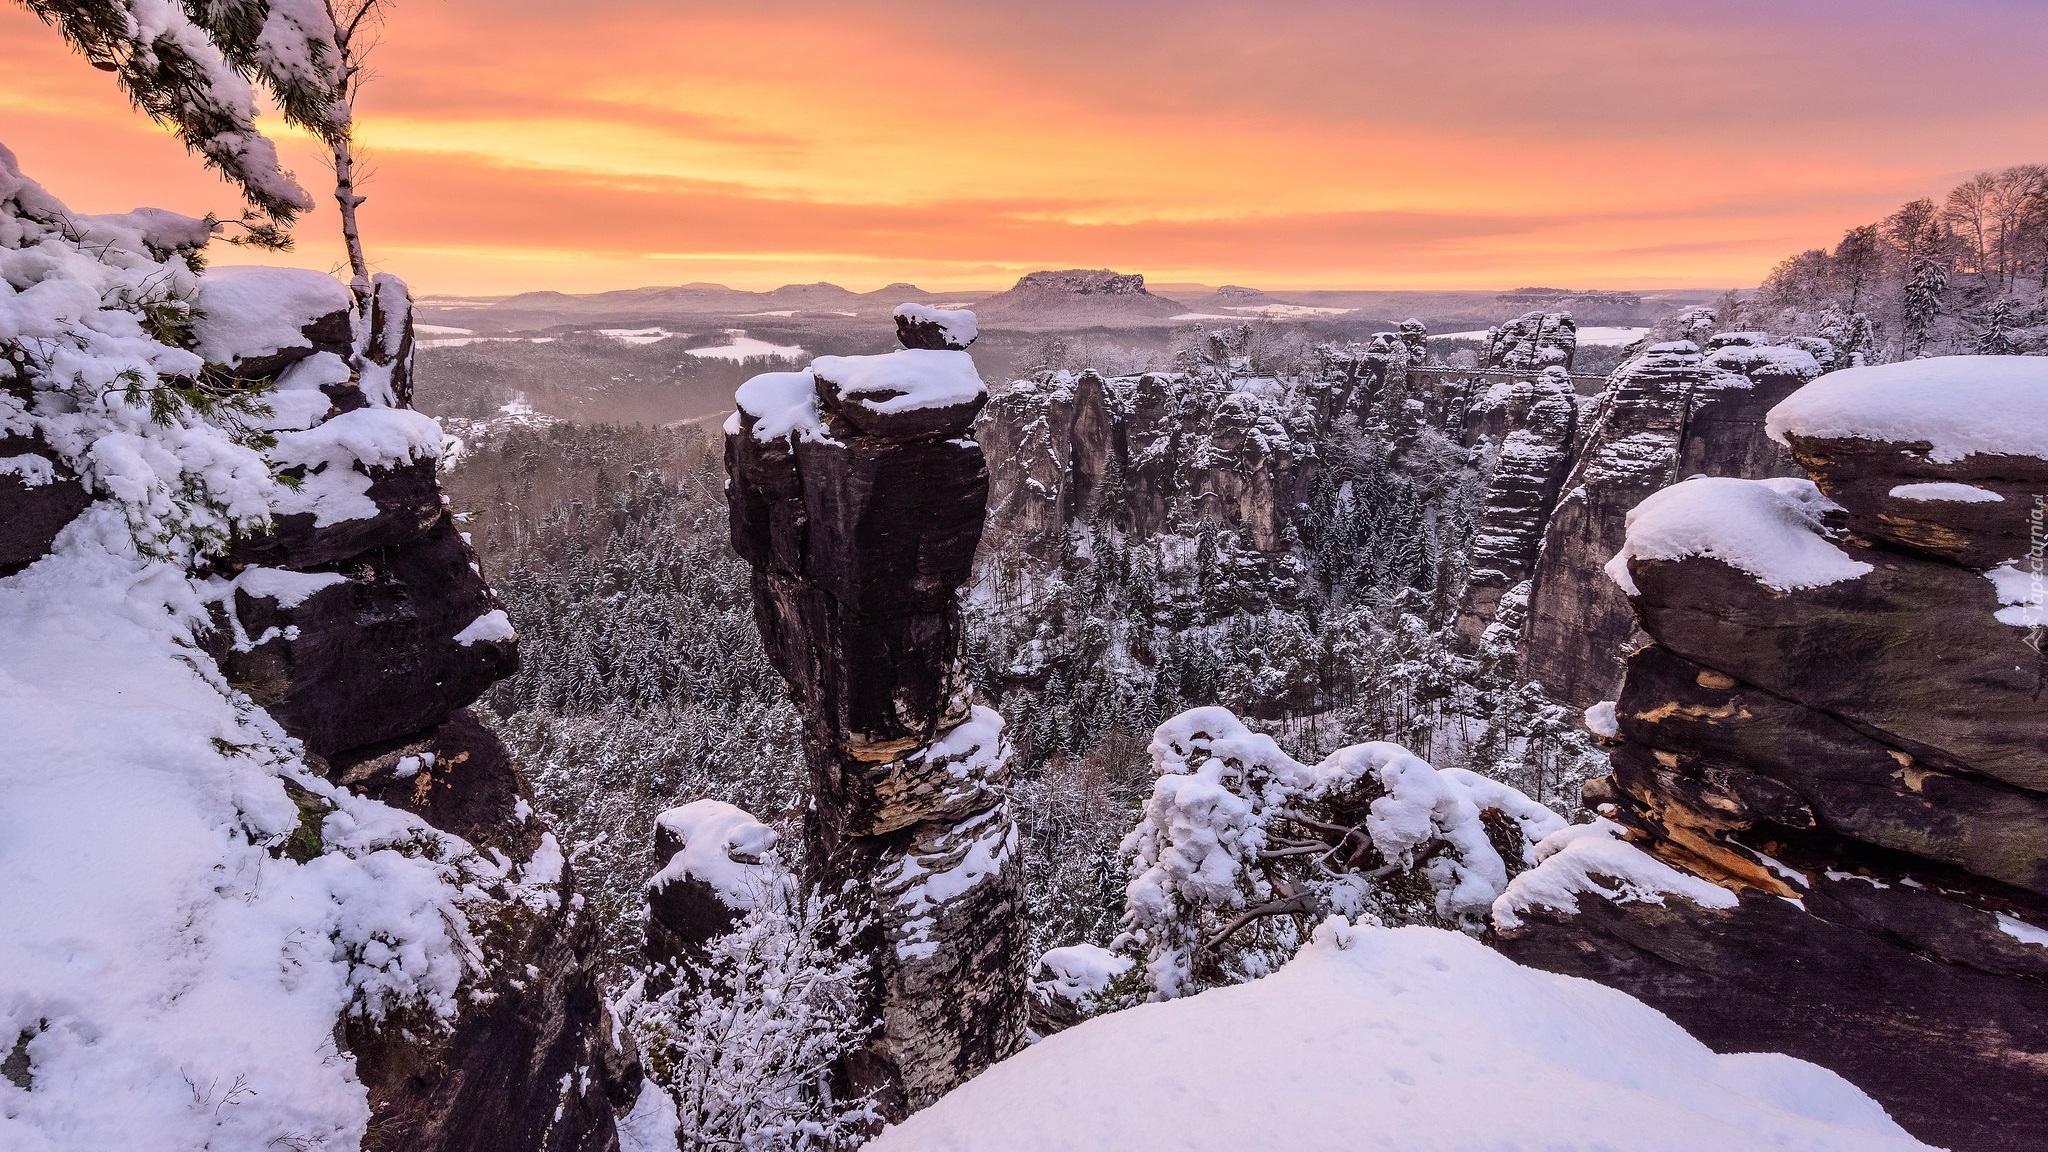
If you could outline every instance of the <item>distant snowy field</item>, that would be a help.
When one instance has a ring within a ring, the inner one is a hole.
[[[806,355],[806,349],[797,345],[778,345],[744,335],[743,330],[727,330],[731,340],[726,344],[714,347],[689,349],[688,354],[695,357],[723,359],[738,362],[757,357],[773,357],[794,360]]]
[[[1519,966],[1462,934],[1433,929],[1353,927],[1335,919],[1288,965],[1264,979],[1100,1017],[1052,1037],[995,1067],[868,1145],[872,1152],[1120,1152],[1167,1148],[1183,1152],[1588,1152],[1715,1152],[1767,1148],[1808,1152],[1896,1152],[1926,1148],[1895,1125],[1878,1105],[1831,1071],[1779,1054],[1716,1055],[1654,1009],[1602,985]]]

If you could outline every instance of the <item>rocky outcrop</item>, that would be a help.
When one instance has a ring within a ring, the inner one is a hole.
[[[471,927],[488,973],[457,1019],[446,1027],[409,1027],[410,1022],[349,1020],[344,1034],[376,1117],[363,1147],[374,1152],[537,1150],[548,1152],[594,1152],[616,1146],[613,1117],[633,1104],[640,1076],[628,1053],[613,1049],[595,965],[598,921],[581,913],[568,865],[543,828],[517,766],[495,736],[463,708],[429,729],[375,755],[354,754],[333,765],[336,781],[405,811],[504,859],[529,862],[527,873],[559,868],[554,891],[494,892],[502,902],[498,916]]]
[[[655,858],[664,865],[647,883],[648,911],[644,952],[649,962],[648,991],[657,996],[709,959],[709,944],[729,932],[783,877],[775,851],[779,835],[745,811],[719,801],[701,800],[663,812],[655,821]]]
[[[1654,345],[1618,369],[1590,419],[1581,423],[1580,443],[1559,499],[1543,530],[1520,653],[1524,674],[1562,702],[1581,708],[1612,697],[1620,682],[1622,654],[1635,632],[1631,608],[1599,570],[1624,542],[1628,511],[1649,494],[1692,474],[1754,478],[1792,474],[1796,469],[1787,455],[1764,436],[1764,414],[1777,402],[1820,372],[1818,363],[1800,348],[1729,343],[1705,355],[1689,340]],[[1460,622],[1460,635],[1485,624],[1476,620]]]
[[[983,321],[1010,327],[1078,327],[1096,324],[1166,323],[1188,310],[1181,304],[1148,292],[1142,274],[1121,274],[1108,270],[1074,270],[1032,272],[1020,278],[1012,288],[981,300],[974,309]]]
[[[2023,493],[2048,490],[2048,434],[2026,407],[2048,382],[2038,365],[1992,388],[1969,362],[1928,361],[1832,373],[1773,410],[1768,420],[1817,483],[1689,480],[1638,509],[1616,566],[1650,642],[1630,655],[1617,706],[1613,774],[1588,785],[1586,799],[1662,862],[1739,894],[1725,906],[1579,899],[1577,910],[1546,908],[1497,933],[1499,947],[1524,962],[1613,984],[1656,1006],[1720,1051],[1783,1051],[1835,1069],[1872,1095],[1919,1138],[1967,1152],[2020,1147],[2048,1114],[2048,723],[2038,587],[2038,505]]]
[[[199,334],[241,378],[272,383],[279,458],[297,483],[267,531],[233,541],[226,557],[212,649],[227,677],[304,745],[307,762],[336,783],[405,811],[503,861],[520,863],[521,887],[506,879],[489,895],[497,912],[470,927],[478,949],[460,1012],[449,1022],[349,1017],[342,1030],[374,1112],[365,1148],[473,1152],[502,1149],[596,1152],[616,1147],[613,1113],[630,1105],[639,1075],[629,1056],[611,1049],[594,962],[597,921],[582,914],[569,867],[533,812],[530,795],[506,749],[466,709],[490,684],[517,669],[516,637],[443,502],[434,474],[439,431],[409,411],[411,323],[403,284],[379,277],[366,342],[352,348],[348,322],[278,323],[245,297],[234,301],[241,324]],[[306,272],[301,298],[336,288],[331,278]],[[270,332],[272,341],[240,356],[227,341]],[[280,311],[306,310],[305,299],[275,299]]]
[[[1008,753],[999,716],[969,703],[959,648],[958,590],[968,577],[985,515],[989,478],[973,421],[986,396],[965,351],[910,349],[876,357],[820,358],[809,372],[769,374],[742,385],[726,434],[732,540],[751,566],[757,626],[803,715],[813,798],[806,811],[806,881],[825,891],[853,893],[866,926],[854,944],[872,979],[870,1011],[880,1026],[867,1046],[841,1060],[842,1091],[874,1096],[886,1116],[899,1119],[1013,1051],[1021,1043],[1025,1019],[1021,869],[1007,803]]]
[[[1487,333],[1484,363],[1488,368],[1524,371],[1540,371],[1555,365],[1569,372],[1576,350],[1576,326],[1571,313],[1536,311],[1494,327]]]
[[[991,459],[991,525],[1045,549],[1065,523],[1092,519],[1108,499],[1116,524],[1137,535],[1151,535],[1202,524],[1243,531],[1257,551],[1277,556],[1292,547],[1292,527],[1314,481],[1321,421],[1309,405],[1221,369],[1106,379],[1092,372],[1055,374],[1016,383],[994,398],[977,423],[977,435],[988,447]]]
[[[1455,629],[1460,642],[1475,647],[1495,618],[1502,595],[1531,577],[1545,530],[1563,481],[1576,429],[1577,397],[1562,369],[1512,384],[1507,402],[1499,406],[1504,427],[1512,429],[1502,438],[1487,490],[1485,509],[1470,547],[1467,580],[1461,595]]]

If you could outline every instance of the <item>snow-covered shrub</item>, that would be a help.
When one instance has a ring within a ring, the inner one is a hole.
[[[149,208],[115,216],[73,216],[58,200],[20,172],[11,153],[0,145],[0,434],[40,435],[90,490],[117,499],[141,552],[181,561],[220,549],[235,531],[266,524],[276,483],[260,450],[270,442],[257,423],[266,410],[249,386],[217,374],[192,350],[200,250],[212,234],[208,223]]]
[[[1143,953],[1153,994],[1164,999],[1269,971],[1300,946],[1305,928],[1331,913],[1478,931],[1513,874],[1534,863],[1528,848],[1566,823],[1560,816],[1504,784],[1462,769],[1435,769],[1397,744],[1374,742],[1342,748],[1312,767],[1299,762],[1223,708],[1190,710],[1162,724],[1149,748],[1158,777],[1139,823],[1122,844],[1133,862],[1119,947]]]
[[[841,1053],[858,1045],[872,1025],[861,1012],[867,973],[847,957],[858,926],[836,899],[801,889],[772,858],[751,880],[757,888],[732,931],[710,941],[707,958],[676,973],[674,987],[659,996],[645,997],[643,977],[615,1007],[627,1020],[650,1079],[668,1099],[657,1111],[665,1119],[672,1106],[680,1147],[810,1152],[855,1147],[880,1117],[872,1101],[836,1097],[830,1072]]]

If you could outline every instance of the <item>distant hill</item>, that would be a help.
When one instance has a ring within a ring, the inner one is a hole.
[[[1115,326],[1166,321],[1189,310],[1180,302],[1148,292],[1142,274],[1122,274],[1106,269],[1033,272],[1024,276],[1010,289],[975,303],[973,308],[985,325],[1044,328],[1058,327]]]

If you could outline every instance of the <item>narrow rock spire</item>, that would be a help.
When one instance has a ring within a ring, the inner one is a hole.
[[[969,577],[988,499],[988,473],[973,421],[988,396],[965,346],[975,335],[971,315],[905,308],[897,318],[905,349],[878,356],[821,357],[805,372],[765,374],[743,384],[725,429],[732,542],[752,566],[756,625],[802,713],[813,795],[806,817],[805,879],[823,890],[845,893],[869,920],[856,945],[870,963],[877,1034],[841,1066],[842,1089],[873,1093],[891,1120],[918,1109],[1020,1046],[1025,1017],[1021,867],[1008,803],[1009,747],[996,712],[970,704],[960,654],[959,589]]]

